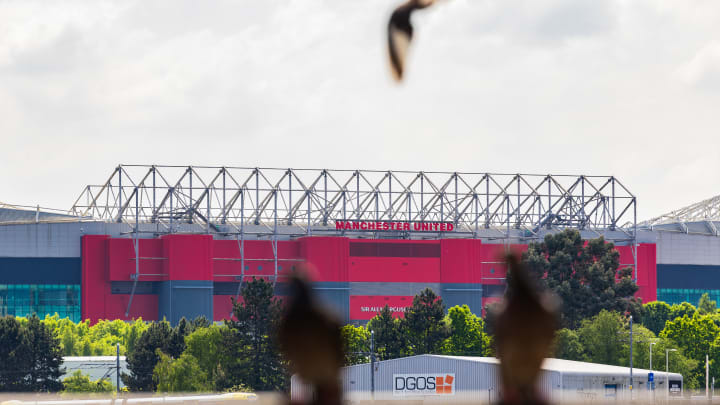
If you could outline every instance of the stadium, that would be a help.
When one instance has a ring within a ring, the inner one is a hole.
[[[255,277],[272,281],[277,296],[283,297],[288,275],[301,263],[309,263],[314,277],[314,288],[326,306],[347,322],[364,323],[386,304],[400,317],[416,293],[428,286],[441,296],[447,306],[466,304],[476,313],[503,294],[505,270],[500,257],[507,248],[520,249],[550,233],[573,227],[586,239],[602,236],[616,245],[622,267],[632,267],[642,301],[697,302],[702,292],[720,300],[720,269],[719,196],[645,222],[637,222],[637,198],[614,176],[600,176],[220,167],[119,165],[102,184],[86,186],[70,209],[63,211],[0,204],[0,315],[55,314],[73,319],[166,319],[173,322],[202,315],[216,321],[228,319],[243,282]]]

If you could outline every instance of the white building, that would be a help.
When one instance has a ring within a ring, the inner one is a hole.
[[[498,359],[485,357],[462,357],[438,355],[421,355],[376,362],[374,377],[374,399],[440,399],[449,396],[459,399],[485,402],[497,400],[501,388]],[[544,361],[538,385],[539,392],[551,401],[602,398],[630,399],[630,368],[549,358]],[[648,386],[649,370],[633,369],[633,398],[648,398],[653,395],[664,397],[667,393],[667,379],[679,391],[682,386],[682,376],[676,373],[654,372],[655,390],[651,391]],[[343,390],[350,401],[368,400],[371,395],[371,375],[370,364],[362,364],[343,368],[342,375]],[[294,375],[291,384],[291,399],[303,398],[309,394],[309,388]]]
[[[92,381],[103,378],[107,378],[115,387],[116,383],[116,376],[117,360],[116,356],[64,356],[62,365],[66,370],[65,374],[61,377],[64,379],[71,376],[75,371],[79,370],[84,374],[89,376]],[[129,373],[125,356],[120,356],[120,373]],[[121,379],[120,388],[125,387]]]

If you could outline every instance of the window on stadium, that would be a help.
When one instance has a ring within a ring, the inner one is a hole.
[[[710,299],[720,302],[720,290],[689,289],[657,289],[657,301],[663,301],[671,305],[686,302],[690,303],[697,306],[700,298],[704,293],[708,293]]]
[[[23,317],[35,314],[42,318],[47,314],[52,315],[56,313],[62,318],[68,317],[75,322],[81,321],[80,294],[80,285],[46,284],[0,284],[0,316],[9,315]]]

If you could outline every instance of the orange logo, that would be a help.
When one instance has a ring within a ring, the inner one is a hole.
[[[452,394],[452,388],[454,377],[450,375],[446,375],[445,377],[439,376],[435,377],[436,387],[436,394]]]

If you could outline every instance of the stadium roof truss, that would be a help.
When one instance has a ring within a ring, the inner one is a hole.
[[[256,168],[231,167],[119,165],[103,185],[88,185],[70,210],[74,215],[130,224],[153,223],[160,232],[178,232],[178,225],[185,223],[202,224],[208,232],[225,234],[250,233],[273,235],[336,234],[345,232],[334,227],[337,221],[450,222],[455,225],[454,233],[479,238],[485,230],[494,230],[502,237],[521,234],[527,238],[537,237],[541,230],[571,228],[595,232],[618,231],[623,238],[635,240],[636,198],[613,176],[554,175],[354,170]]]
[[[720,196],[716,196],[667,213],[641,223],[637,226],[649,229],[674,230],[686,233],[696,233],[720,236],[720,230],[718,227],[720,220]]]

